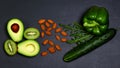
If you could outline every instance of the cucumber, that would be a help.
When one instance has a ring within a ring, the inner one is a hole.
[[[109,28],[105,34],[101,36],[97,36],[93,38],[87,42],[84,43],[75,47],[69,51],[64,55],[63,59],[65,62],[69,62],[74,60],[92,51],[102,45],[110,40],[115,36],[116,32],[116,30],[112,28],[110,30]]]

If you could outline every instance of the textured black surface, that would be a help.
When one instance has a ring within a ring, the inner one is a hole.
[[[33,58],[28,58],[18,54],[12,57],[6,55],[3,49],[3,45],[5,40],[10,38],[6,32],[6,24],[8,19],[13,18],[15,17],[20,19],[23,21],[25,28],[30,27],[35,27],[39,29],[40,31],[40,28],[37,22],[38,20],[42,18],[51,19],[55,21],[56,23],[69,24],[80,20],[80,18],[86,9],[88,9],[90,6],[95,5],[106,7],[108,9],[110,17],[109,18],[110,27],[115,27],[113,28],[120,27],[120,0],[18,0],[1,0],[0,3],[0,68],[42,68],[120,68],[120,31],[118,31],[115,37],[110,41],[92,52],[74,61],[69,63],[65,63],[62,59],[64,54],[74,46],[76,45],[70,45],[63,43],[61,43],[57,41],[54,43],[59,44],[60,44],[62,48],[62,51],[60,52],[57,51],[55,54],[49,54],[49,55],[45,57],[41,57],[40,54],[37,56]],[[46,46],[41,46],[41,51],[42,51],[46,50],[48,45]],[[42,38],[41,40],[40,38],[36,40],[41,44]],[[54,36],[50,37],[47,36],[47,38],[52,39],[54,38]]]

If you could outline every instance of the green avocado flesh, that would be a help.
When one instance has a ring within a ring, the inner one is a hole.
[[[40,33],[38,29],[34,28],[27,28],[24,33],[24,37],[27,39],[37,39],[40,35]]]
[[[6,40],[4,44],[4,49],[7,54],[11,56],[16,54],[17,52],[17,47],[15,42],[11,40]]]
[[[34,40],[26,40],[20,43],[18,43],[18,53],[22,54],[22,55],[30,57],[35,56],[40,52],[40,46],[38,42]]]
[[[16,42],[20,42],[23,38],[24,26],[21,20],[20,20],[16,18],[13,18],[9,20],[7,26],[7,31],[12,40]]]

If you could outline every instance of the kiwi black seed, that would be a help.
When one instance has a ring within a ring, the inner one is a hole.
[[[27,39],[37,39],[40,35],[40,33],[38,29],[34,28],[27,28],[24,33],[24,37]]]
[[[17,47],[16,43],[12,40],[8,39],[10,40],[6,40],[4,44],[4,49],[7,54],[11,56],[15,55],[17,52]]]

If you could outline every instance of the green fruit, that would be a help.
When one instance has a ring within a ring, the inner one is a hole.
[[[24,37],[27,39],[37,39],[40,35],[40,33],[38,29],[34,28],[27,28],[24,33]]]
[[[35,56],[39,53],[40,49],[40,47],[39,43],[34,40],[26,40],[20,43],[18,43],[18,53],[22,54],[22,55],[30,57]]]
[[[11,40],[6,40],[4,44],[4,49],[7,54],[11,56],[16,54],[17,50],[17,47],[15,42]]]
[[[13,41],[18,42],[22,40],[23,36],[24,27],[22,21],[16,18],[12,18],[14,19],[11,19],[8,21],[7,28],[8,33],[12,39]]]

